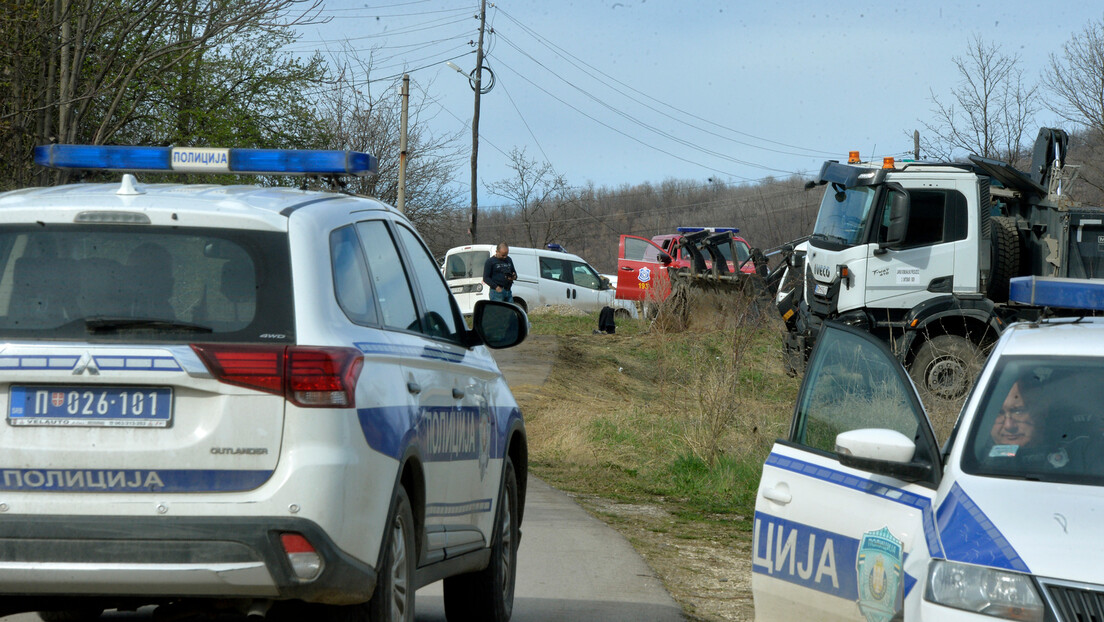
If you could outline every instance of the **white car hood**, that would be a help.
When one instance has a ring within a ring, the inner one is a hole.
[[[1104,585],[1104,566],[1101,562],[1104,546],[1104,487],[1010,480],[984,477],[968,477],[953,484],[936,509],[936,519],[945,556],[950,560],[983,565],[1030,573],[1034,575]]]

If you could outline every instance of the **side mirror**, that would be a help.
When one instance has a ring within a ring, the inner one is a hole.
[[[612,289],[612,284],[610,279],[605,276],[601,276],[601,280],[600,287],[601,290],[607,290]]]
[[[902,188],[891,188],[887,206],[889,214],[886,242],[882,245],[889,248],[899,247],[904,242],[907,232],[910,208],[910,199],[908,193]]]
[[[913,461],[916,447],[913,441],[897,431],[885,429],[860,429],[840,433],[836,438],[836,452],[841,465],[910,482],[925,481],[930,480],[932,468],[930,464]]]
[[[501,301],[480,300],[475,303],[472,319],[472,327],[482,343],[493,349],[508,348],[522,343],[528,334],[530,326],[526,313],[517,305]],[[468,345],[477,345],[476,342]]]
[[[660,262],[665,266],[671,264],[673,260],[670,254],[664,253],[660,253],[659,258]]]

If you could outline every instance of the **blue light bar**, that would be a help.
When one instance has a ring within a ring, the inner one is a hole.
[[[729,227],[677,227],[676,231],[679,233],[694,233],[704,231],[708,231],[716,233],[732,233],[734,234],[739,232],[739,228]]]
[[[377,173],[378,161],[371,155],[355,151],[166,147],[68,145],[44,145],[34,148],[34,161],[39,165],[52,168],[81,169],[139,172],[230,173],[240,174],[301,175],[348,175],[363,176]]]
[[[1011,301],[1029,305],[1067,309],[1093,310],[1104,311],[1104,279],[1083,279],[1028,276],[1011,278],[1009,297]]]
[[[557,243],[549,243],[546,247],[550,250],[560,252],[566,252],[566,249],[561,245]]]

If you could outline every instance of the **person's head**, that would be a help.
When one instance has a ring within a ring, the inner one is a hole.
[[[508,245],[503,242],[497,245],[495,254],[499,259],[504,258],[508,255],[509,249]]]
[[[1000,445],[1015,445],[1023,447],[1039,441],[1042,435],[1043,419],[1040,404],[1024,380],[1015,382],[1004,400],[991,429],[990,434],[994,443]]]

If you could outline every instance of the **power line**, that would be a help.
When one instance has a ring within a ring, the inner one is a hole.
[[[680,114],[706,123],[727,131],[761,141],[803,151],[812,152],[809,154],[795,154],[790,152],[771,150],[790,155],[815,156],[835,155],[834,153],[792,145],[748,133],[717,123],[681,109],[675,106],[658,99],[625,83],[593,66],[555,44],[515,18],[502,8],[496,5],[496,10],[504,15],[508,19],[519,26],[522,30],[562,57],[567,56],[582,64],[603,76],[602,82],[612,81],[650,100],[668,108]],[[670,118],[700,130],[705,131],[676,117],[672,116],[649,107],[651,109]],[[731,139],[726,139],[756,148],[764,148]]]

